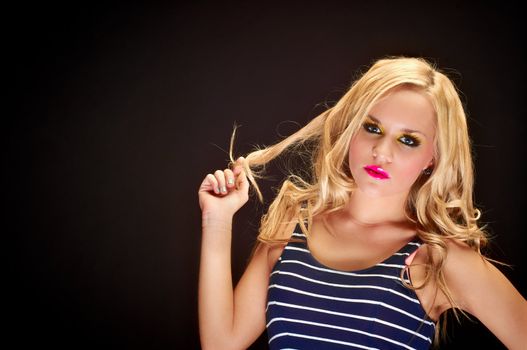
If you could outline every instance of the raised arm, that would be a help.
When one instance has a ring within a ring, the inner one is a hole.
[[[265,327],[265,306],[269,271],[267,259],[267,248],[263,245],[258,247],[234,292],[232,280],[231,265],[232,218],[236,211],[247,202],[249,184],[240,164],[244,160],[240,158],[232,171],[227,169],[210,174],[203,181],[198,192],[202,214],[202,238],[199,283],[199,323],[202,349],[245,349],[261,334]],[[225,192],[220,191],[224,188]]]

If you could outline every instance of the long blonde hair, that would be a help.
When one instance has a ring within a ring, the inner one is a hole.
[[[376,61],[351,87],[336,104],[313,119],[301,129],[276,144],[249,153],[246,157],[246,172],[258,196],[262,199],[260,190],[255,179],[263,176],[265,164],[284,153],[291,152],[300,153],[306,156],[307,178],[292,173],[283,183],[278,193],[261,221],[258,241],[265,243],[285,242],[290,238],[284,230],[292,220],[298,222],[308,238],[312,217],[341,209],[346,205],[355,186],[348,164],[347,158],[351,139],[363,124],[370,110],[378,100],[395,88],[403,86],[425,93],[433,105],[437,117],[434,168],[431,176],[421,176],[414,184],[407,199],[406,214],[409,220],[416,224],[417,235],[430,249],[424,285],[432,280],[448,298],[452,306],[456,307],[446,284],[442,268],[447,254],[446,239],[452,239],[463,242],[479,253],[487,242],[486,234],[477,224],[480,214],[473,204],[473,166],[465,112],[456,88],[448,77],[423,58],[391,57]],[[232,158],[232,137],[231,142],[231,162]]]

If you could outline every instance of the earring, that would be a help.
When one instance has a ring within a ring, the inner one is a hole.
[[[423,172],[424,175],[429,176],[432,174],[433,169],[429,167],[428,167],[424,169]]]

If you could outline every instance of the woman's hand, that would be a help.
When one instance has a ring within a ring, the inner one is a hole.
[[[232,217],[248,200],[248,196],[249,184],[242,165],[245,160],[242,156],[234,164],[233,169],[217,170],[212,174],[208,174],[200,185],[198,193],[199,202],[203,217]]]

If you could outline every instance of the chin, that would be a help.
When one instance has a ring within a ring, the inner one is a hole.
[[[376,180],[373,182],[368,181],[361,183],[357,183],[357,190],[369,197],[374,198],[378,198],[399,196],[403,194],[407,195],[409,191],[400,190],[395,192],[392,184],[385,183],[379,182]]]
[[[357,184],[357,190],[366,195],[372,197],[381,197],[386,196],[386,189],[381,188],[380,184],[371,183],[367,183],[365,184]]]

